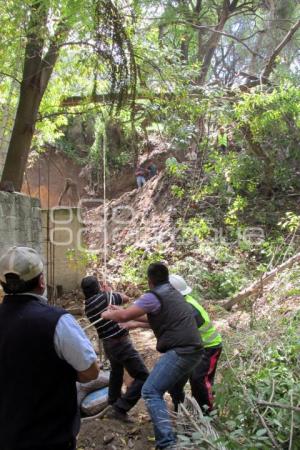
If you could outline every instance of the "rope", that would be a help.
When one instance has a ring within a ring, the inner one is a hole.
[[[106,284],[107,276],[107,220],[106,199],[106,149],[107,143],[106,130],[105,128],[103,135],[103,206],[104,210],[103,219],[103,243],[104,249],[103,247],[104,252],[103,257],[103,267],[104,269],[103,274],[103,278],[104,284]]]
[[[93,416],[81,418],[81,422],[85,422],[96,419],[97,418],[103,418],[107,412],[111,409],[111,405],[107,405],[102,411],[97,414]]]
[[[104,320],[101,316],[100,318],[86,326],[86,327],[83,328],[84,331],[90,328],[103,320]],[[108,305],[110,306],[112,303],[112,298],[113,298],[112,294],[112,290],[110,290],[109,293]],[[104,311],[108,309],[106,307],[106,309]]]

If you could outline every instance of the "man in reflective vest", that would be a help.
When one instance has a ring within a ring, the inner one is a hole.
[[[204,356],[198,366],[195,367],[189,378],[192,394],[204,412],[213,410],[213,396],[212,389],[218,360],[221,354],[222,348],[222,338],[212,323],[207,312],[190,294],[192,290],[181,276],[177,275],[170,275],[169,279],[174,288],[178,290],[185,298],[188,303],[192,306],[195,313],[195,317],[203,344],[204,348]],[[178,404],[184,400],[184,394],[183,389],[172,395],[176,409]]]

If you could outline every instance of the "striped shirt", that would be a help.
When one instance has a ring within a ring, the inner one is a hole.
[[[114,337],[119,337],[127,335],[128,331],[120,327],[115,321],[109,320],[101,319],[101,315],[107,308],[109,304],[116,305],[122,305],[122,298],[120,294],[116,293],[111,293],[103,291],[85,300],[85,312],[90,322],[93,323],[97,331],[99,338],[105,340]]]

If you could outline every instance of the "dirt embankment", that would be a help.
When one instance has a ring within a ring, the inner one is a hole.
[[[71,159],[60,152],[51,150],[43,154],[37,159],[29,164],[27,168],[22,189],[22,192],[32,197],[39,198],[43,208],[53,207],[58,205],[59,198],[64,189],[67,177],[77,183],[79,195],[81,197],[87,194],[85,192],[86,181],[84,177],[80,177],[80,175],[82,168]]]
[[[118,199],[109,201],[106,208],[107,212],[107,250],[108,256],[107,260],[108,278],[116,284],[119,280],[119,271],[127,257],[126,250],[130,247],[137,249],[146,256],[150,252],[162,248],[166,259],[174,253],[176,244],[176,228],[175,223],[178,213],[170,197],[169,178],[162,172],[147,182],[143,188],[133,190],[124,194]],[[86,212],[85,218],[86,226],[86,241],[88,249],[98,254],[98,261],[90,268],[101,276],[104,247],[104,213],[103,204]]]
[[[103,198],[103,172],[102,161],[98,167],[93,167],[89,164],[81,165],[61,151],[53,147],[49,146],[48,150],[44,153],[35,157],[32,156],[27,166],[22,189],[22,192],[30,196],[40,198],[42,207],[44,208],[57,206],[61,194],[65,187],[66,179],[69,179],[76,183],[80,200],[87,200],[95,199],[99,201]],[[134,160],[127,165],[120,168],[110,168],[106,178],[106,183],[107,197],[110,199],[117,198],[130,191],[136,187]],[[166,159],[169,155],[169,145],[156,135],[151,138],[151,145],[152,151],[139,156],[139,163],[146,167],[151,159],[156,165],[159,171],[164,169]],[[76,206],[78,202],[75,193],[70,191],[63,199],[62,205],[71,206]],[[87,150],[81,154],[87,157]],[[182,155],[178,154],[179,160]]]

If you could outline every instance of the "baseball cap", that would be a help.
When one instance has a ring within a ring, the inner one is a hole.
[[[189,286],[187,284],[183,277],[182,277],[179,275],[171,274],[169,278],[169,281],[175,289],[179,291],[182,295],[187,295],[191,293],[192,292],[192,288]]]
[[[8,249],[6,253],[0,258],[0,281],[6,284],[6,275],[11,273],[17,275],[21,280],[25,281],[29,281],[33,279],[43,272],[43,263],[41,258],[37,251],[31,248],[27,247],[21,247],[15,246]]]

